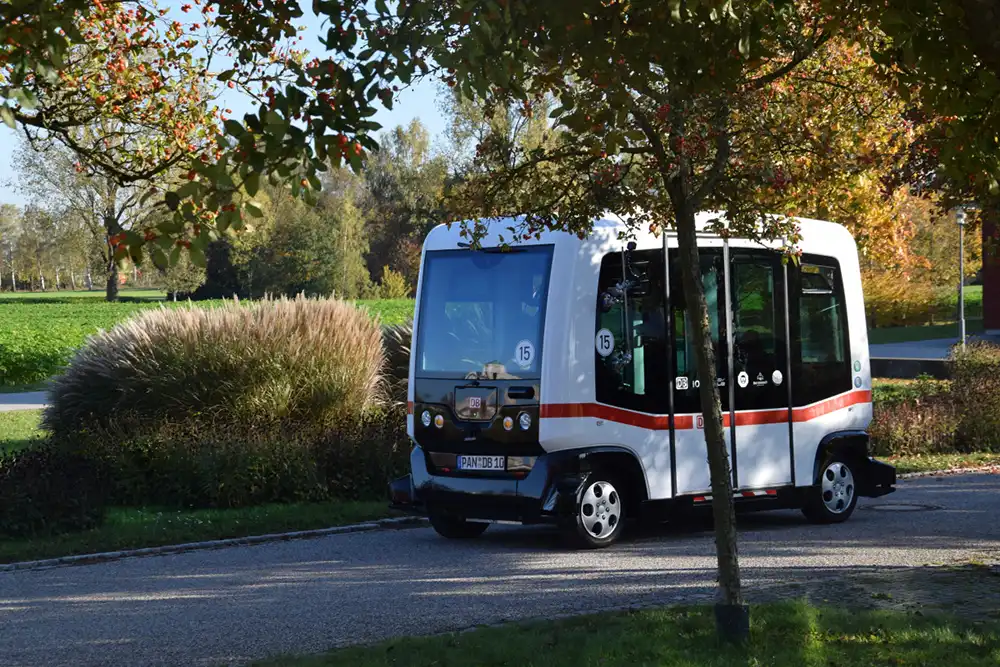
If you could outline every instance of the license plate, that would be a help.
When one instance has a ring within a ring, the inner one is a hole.
[[[489,471],[496,470],[501,471],[505,470],[505,456],[468,455],[457,457],[457,468],[460,470],[468,470]]]

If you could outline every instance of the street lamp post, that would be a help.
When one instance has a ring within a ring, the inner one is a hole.
[[[964,209],[958,208],[956,212],[956,221],[959,227],[959,243],[960,247],[959,260],[959,291],[958,295],[959,311],[959,329],[961,346],[964,352],[966,341],[966,327],[964,305],[964,228],[966,215]]]

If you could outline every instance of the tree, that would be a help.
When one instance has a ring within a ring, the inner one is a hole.
[[[884,69],[884,75],[897,93],[914,103],[913,118],[920,122],[939,120],[915,147],[912,164],[906,176],[925,191],[938,191],[942,208],[975,201],[987,206],[994,206],[1000,199],[1000,114],[995,102],[1000,90],[1000,5],[994,0],[889,0],[883,3],[871,3],[868,9],[870,19],[877,22],[883,32],[868,35],[867,43]]]
[[[54,12],[43,19],[32,15],[20,2],[0,8],[0,18],[6,14],[10,22],[0,28],[0,94],[0,115],[12,127],[20,128],[31,145],[40,150],[55,146],[66,148],[78,173],[97,178],[116,190],[137,192],[165,210],[174,202],[167,190],[189,188],[199,169],[221,157],[216,140],[228,113],[215,103],[226,88],[257,91],[260,86],[278,83],[283,66],[272,65],[280,44],[262,54],[247,55],[243,71],[225,74],[218,68],[227,62],[224,34],[214,26],[214,6],[199,6],[200,17],[192,17],[192,4],[179,7],[186,20],[173,20],[153,2],[103,4],[99,1],[84,6],[72,1],[47,9]],[[187,226],[161,216],[157,232],[142,236],[121,228],[110,253],[116,262],[141,260],[140,246],[150,244],[149,254],[160,268],[179,255],[173,248],[194,248],[192,260],[203,265],[201,227],[211,225],[218,211],[188,206],[184,210]],[[58,24],[61,12],[69,12],[68,24]],[[293,59],[298,53],[286,47],[284,55]],[[110,215],[106,227],[115,226]]]
[[[531,107],[551,94],[561,105],[550,114],[561,130],[557,145],[522,153],[516,164],[466,186],[454,203],[454,219],[522,215],[523,223],[509,230],[509,241],[556,228],[585,235],[598,215],[608,210],[657,231],[671,225],[677,232],[684,299],[693,329],[712,490],[721,601],[717,608],[723,636],[745,638],[747,628],[738,563],[730,467],[726,450],[707,307],[699,273],[695,213],[706,208],[726,212],[708,226],[721,235],[783,242],[793,259],[798,230],[784,215],[802,210],[808,201],[820,201],[819,211],[850,198],[813,192],[825,175],[835,189],[860,180],[859,193],[874,193],[869,165],[884,150],[897,157],[906,140],[873,132],[885,96],[841,75],[837,68],[858,56],[847,41],[834,41],[839,33],[851,34],[860,24],[859,5],[798,2],[720,3],[696,2],[555,2],[542,4],[510,1],[503,8],[443,6],[435,16],[440,25],[455,27],[433,58],[449,71],[447,83],[467,95]],[[476,240],[483,228],[477,223],[462,231]]]
[[[89,233],[93,246],[99,254],[104,278],[106,301],[117,301],[119,286],[120,242],[125,234],[138,235],[150,230],[153,223],[159,220],[157,207],[146,198],[153,186],[146,184],[123,186],[108,174],[83,173],[76,165],[73,153],[64,147],[53,145],[37,150],[23,143],[16,155],[20,185],[23,192],[35,201],[74,220]]]
[[[407,127],[397,126],[382,136],[380,148],[369,155],[362,174],[363,188],[356,191],[356,206],[364,212],[365,224],[370,243],[367,261],[369,274],[379,281],[384,266],[390,266],[401,272],[410,284],[415,284],[419,261],[420,238],[440,219],[440,206],[447,168],[444,157],[432,155],[429,132],[419,120],[413,120]]]

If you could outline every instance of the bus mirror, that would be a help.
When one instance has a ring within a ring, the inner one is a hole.
[[[600,312],[605,314],[611,311],[611,310],[617,302],[617,299],[611,294],[609,290],[605,290],[600,294],[599,301],[599,306]]]

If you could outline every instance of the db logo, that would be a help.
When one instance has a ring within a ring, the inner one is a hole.
[[[698,415],[696,418],[696,425],[698,429],[703,429],[704,427],[704,420],[702,415]]]

